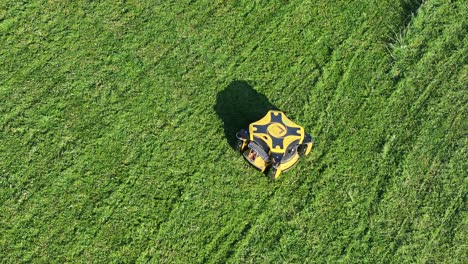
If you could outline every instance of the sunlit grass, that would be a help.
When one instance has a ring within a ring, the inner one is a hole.
[[[466,259],[467,223],[466,205],[467,183],[466,91],[467,73],[466,4],[459,1],[354,1],[275,1],[271,2],[227,1],[143,3],[139,1],[118,2],[8,1],[0,4],[0,259],[6,263],[31,262],[163,262],[180,263],[209,262],[295,263],[326,262],[461,263]],[[317,140],[311,155],[275,182],[247,165],[230,146],[229,133],[249,117],[271,106],[279,108]],[[246,91],[245,99],[234,92],[233,88]],[[241,116],[229,116],[237,108]]]

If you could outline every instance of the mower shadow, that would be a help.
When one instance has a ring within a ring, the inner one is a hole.
[[[232,148],[235,148],[236,138],[235,134],[242,129],[248,129],[249,124],[260,119],[270,110],[278,110],[275,106],[270,103],[266,96],[257,92],[245,81],[234,80],[222,91],[218,92],[214,109],[221,120],[223,120],[225,137]]]

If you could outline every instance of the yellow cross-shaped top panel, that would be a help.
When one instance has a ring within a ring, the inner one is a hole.
[[[272,153],[283,154],[291,144],[301,144],[304,138],[304,129],[287,118],[283,112],[274,110],[270,110],[262,119],[250,124],[249,128],[250,136],[250,140],[252,141],[256,139],[261,140],[266,143]]]

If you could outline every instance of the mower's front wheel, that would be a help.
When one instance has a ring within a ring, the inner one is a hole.
[[[272,166],[273,167],[270,167],[267,174],[270,178],[270,179],[274,181],[279,175],[279,173],[280,173],[276,167]]]
[[[306,144],[302,144],[298,146],[297,151],[300,157],[306,156],[305,155],[305,154],[307,150],[307,146]]]
[[[242,140],[238,139],[236,142],[236,143],[235,147],[236,151],[242,152],[243,151],[243,147],[244,143]]]

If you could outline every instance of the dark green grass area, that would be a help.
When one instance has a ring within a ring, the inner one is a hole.
[[[107,1],[6,1],[0,2],[0,261],[6,263],[35,262],[71,262],[236,263],[240,262],[259,263],[363,262],[374,263],[464,263],[468,258],[467,165],[468,155],[468,65],[468,4],[464,1],[433,0],[337,1]],[[279,108],[314,137],[317,141],[311,154],[274,183],[250,166],[231,148],[233,132],[270,109]]]

